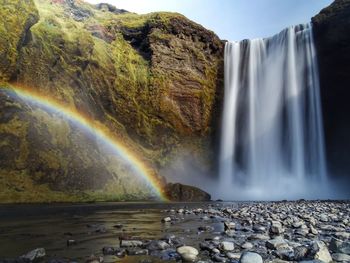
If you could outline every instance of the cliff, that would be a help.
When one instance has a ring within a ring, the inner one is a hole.
[[[312,18],[313,27],[319,65],[320,75],[321,95],[324,119],[326,146],[327,156],[330,174],[340,176],[347,176],[350,171],[349,165],[350,133],[350,123],[349,119],[350,107],[348,100],[350,93],[349,85],[350,81],[350,0],[336,0],[328,7],[322,10],[319,14]]]
[[[217,106],[218,92],[221,88],[223,45],[219,38],[212,32],[176,13],[155,13],[139,15],[104,4],[94,6],[78,0],[8,0],[1,2],[0,17],[0,82],[2,87],[22,86],[60,102],[68,108],[80,112],[104,125],[157,172],[174,156],[179,148],[186,148],[199,158],[209,158],[206,150],[210,145],[214,116],[218,113]],[[145,198],[148,193],[142,190],[142,184],[135,179],[130,181],[124,167],[103,150],[99,150],[97,141],[82,132],[69,121],[34,107],[26,101],[12,97],[3,90],[0,94],[1,119],[0,132],[0,181],[1,201],[9,202],[13,201],[114,200]]]

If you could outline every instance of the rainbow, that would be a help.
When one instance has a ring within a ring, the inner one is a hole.
[[[149,184],[154,193],[163,201],[168,201],[167,197],[163,194],[161,182],[156,177],[152,169],[145,164],[136,154],[132,152],[116,138],[106,126],[86,116],[74,109],[71,109],[54,99],[40,94],[33,89],[26,87],[15,86],[11,85],[9,88],[1,87],[0,89],[16,93],[21,98],[37,104],[60,114],[67,119],[79,125],[86,130],[94,135],[113,150],[115,154],[119,156],[130,165],[135,173],[145,179]]]

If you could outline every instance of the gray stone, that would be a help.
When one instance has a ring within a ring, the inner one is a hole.
[[[46,253],[45,249],[43,248],[37,248],[29,252],[24,255],[21,256],[21,258],[26,260],[33,261],[37,260],[41,258],[45,257]]]
[[[320,241],[315,241],[311,244],[310,251],[311,255],[313,255],[313,258],[316,259],[323,261],[326,263],[328,263],[332,261],[332,258],[329,252],[327,247],[324,242]]]
[[[269,240],[270,238],[270,237],[264,234],[253,234],[249,236],[248,239],[251,240]]]
[[[143,244],[143,242],[139,240],[121,240],[120,243],[120,247],[141,247]]]
[[[273,234],[279,235],[283,233],[284,231],[284,230],[282,226],[281,222],[277,221],[272,221],[271,224],[270,228],[270,232]]]
[[[169,217],[166,217],[162,219],[162,222],[170,222],[173,220]]]
[[[253,248],[253,244],[249,242],[246,242],[242,244],[241,247],[241,248],[246,249],[252,249]]]
[[[334,238],[332,238],[330,242],[329,248],[334,252],[339,253],[341,253],[350,254],[350,242],[346,241],[344,241]]]
[[[263,263],[263,259],[262,258],[259,254],[252,252],[244,252],[241,256],[240,260],[238,261],[241,263]]]
[[[224,230],[234,230],[235,228],[235,223],[233,222],[224,222]]]
[[[333,256],[332,257],[334,261],[341,262],[350,262],[350,255],[349,255],[342,253],[335,253],[331,255]]]
[[[198,251],[196,248],[189,246],[182,246],[177,248],[177,253],[179,253],[182,259],[186,262],[191,262],[195,261],[199,252]]]
[[[234,243],[232,242],[226,241],[222,241],[224,242],[221,242],[219,246],[221,250],[226,251],[233,251],[234,249]]]

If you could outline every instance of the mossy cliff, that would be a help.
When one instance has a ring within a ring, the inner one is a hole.
[[[350,171],[349,160],[350,138],[350,123],[349,119],[350,107],[349,99],[350,95],[349,82],[350,84],[350,0],[336,0],[328,7],[324,9],[312,19],[320,72],[321,95],[322,101],[328,162],[330,173],[337,176],[345,176],[349,178]]]
[[[0,82],[2,86],[18,85],[29,87],[39,93],[49,96],[103,124],[157,171],[166,166],[179,149],[186,148],[195,156],[206,160],[210,159],[208,148],[218,110],[218,103],[222,89],[222,71],[223,44],[214,33],[176,13],[153,13],[145,15],[138,15],[104,4],[94,6],[78,0],[0,0]],[[5,92],[0,92],[0,143],[0,201],[10,202],[15,201],[110,200],[146,198],[148,193],[137,179],[129,180],[128,171],[115,157],[98,150],[97,142],[65,119],[37,108],[25,101],[11,97]]]

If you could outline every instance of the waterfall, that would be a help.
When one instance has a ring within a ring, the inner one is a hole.
[[[227,42],[225,48],[225,73],[224,108],[223,114],[219,168],[219,191],[225,194],[224,199],[269,199],[314,197],[315,192],[322,190],[326,180],[326,168],[321,107],[320,102],[318,70],[311,25],[306,24],[290,27],[270,38],[262,39],[245,40],[238,42]]]

